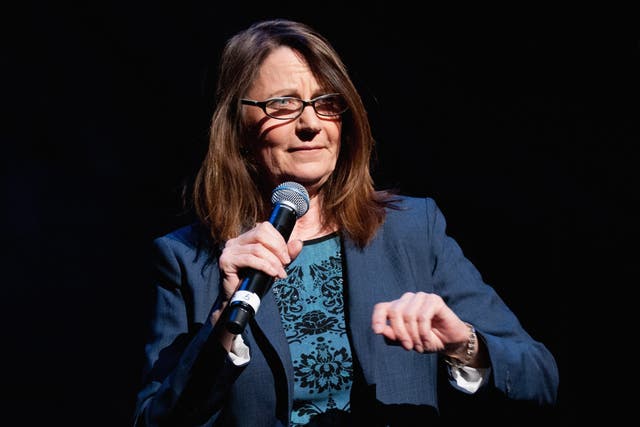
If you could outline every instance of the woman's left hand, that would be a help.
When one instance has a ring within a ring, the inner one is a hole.
[[[375,305],[372,316],[372,327],[374,332],[382,335],[390,340],[399,342],[406,350],[414,350],[418,352],[441,352],[453,344],[466,343],[469,337],[469,327],[448,307],[440,296],[436,294],[421,292],[413,293],[408,291],[398,299],[388,302],[382,302]]]

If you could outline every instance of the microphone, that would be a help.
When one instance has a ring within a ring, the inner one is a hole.
[[[254,317],[258,310],[262,297],[273,283],[274,278],[261,271],[249,269],[249,273],[243,280],[231,299],[229,306],[229,315],[226,322],[227,330],[234,334],[240,334],[244,329],[248,321]],[[287,242],[297,219],[304,215],[309,207],[309,196],[304,186],[295,182],[290,181],[279,184],[272,192],[271,201],[274,207],[269,221],[280,233]]]

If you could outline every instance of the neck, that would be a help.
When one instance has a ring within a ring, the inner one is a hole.
[[[296,239],[304,241],[313,239],[327,235],[338,230],[337,224],[324,224],[322,218],[321,200],[317,196],[313,196],[310,200],[310,206],[307,212],[302,217],[298,219],[292,232],[289,240],[293,240]]]

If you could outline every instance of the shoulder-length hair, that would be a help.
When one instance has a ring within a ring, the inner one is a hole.
[[[222,52],[216,89],[216,105],[211,122],[208,150],[194,181],[193,200],[196,215],[208,228],[215,241],[223,242],[267,219],[271,208],[269,199],[270,189],[264,189],[256,165],[247,151],[240,99],[244,96],[255,79],[263,61],[275,49],[284,45],[301,54],[323,89],[343,94],[349,108],[343,115],[341,148],[335,171],[321,189],[323,196],[323,211],[321,216],[326,224],[337,224],[342,234],[350,238],[362,247],[370,241],[384,220],[386,207],[393,207],[394,201],[392,193],[375,190],[370,170],[370,163],[375,144],[364,105],[339,55],[324,37],[306,24],[280,19],[257,22],[229,39]]]

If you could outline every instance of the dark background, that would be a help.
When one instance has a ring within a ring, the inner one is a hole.
[[[407,194],[434,197],[448,220],[450,234],[520,318],[530,334],[547,345],[559,363],[561,380],[560,405],[555,417],[569,423],[588,405],[606,396],[607,390],[595,386],[594,367],[609,356],[598,352],[612,346],[608,333],[619,325],[603,315],[602,307],[626,298],[634,257],[623,250],[638,228],[628,220],[635,215],[634,149],[638,142],[639,36],[626,29],[624,11],[612,18],[597,11],[587,16],[550,11],[515,10],[464,14],[382,1],[359,6],[317,2],[238,3],[222,7],[202,1],[170,5],[150,1],[77,4],[26,2],[17,11],[3,15],[2,85],[3,195],[2,315],[4,413],[20,421],[13,425],[130,425],[140,372],[147,303],[150,240],[192,220],[180,203],[180,187],[191,178],[205,150],[218,56],[226,38],[260,17],[287,17],[306,21],[327,36],[343,57],[369,109],[379,152],[374,171],[379,187],[397,187]]]

